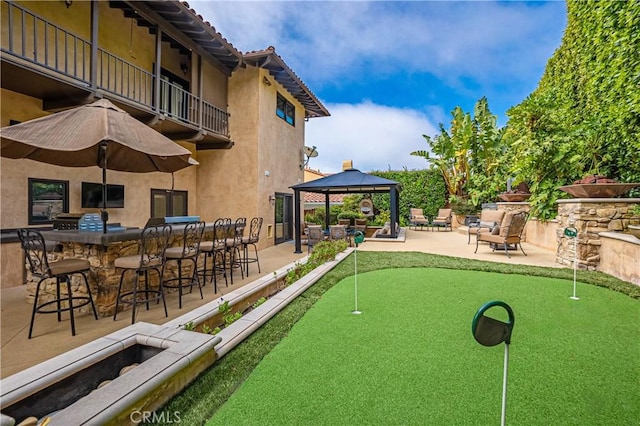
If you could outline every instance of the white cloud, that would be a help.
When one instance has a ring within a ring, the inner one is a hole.
[[[379,170],[425,169],[429,165],[424,158],[409,155],[412,151],[429,149],[422,135],[435,135],[436,127],[427,116],[419,111],[378,105],[368,102],[358,104],[326,104],[332,116],[324,118],[315,118],[306,123],[306,146],[317,146],[319,155],[309,161],[309,167],[325,173],[341,172],[343,160],[352,160],[354,167],[364,172]]]
[[[563,2],[537,3],[511,2],[450,2],[434,1],[406,2],[369,2],[291,1],[227,2],[197,1],[190,4],[207,19],[240,51],[260,50],[272,44],[302,79],[315,85],[328,83],[335,79],[356,80],[373,74],[384,76],[399,70],[430,73],[454,85],[460,85],[461,78],[470,76],[485,84],[500,76],[526,82],[531,71],[539,68],[559,45],[557,30],[559,20],[564,21],[565,7]]]

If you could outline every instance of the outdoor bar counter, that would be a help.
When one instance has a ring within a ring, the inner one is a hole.
[[[122,230],[114,230],[106,233],[80,230],[61,230],[43,231],[42,234],[47,242],[56,242],[62,246],[62,251],[51,252],[52,261],[67,258],[80,258],[90,260],[91,270],[87,277],[99,317],[110,316],[114,315],[115,303],[121,271],[117,271],[113,264],[118,257],[133,255],[138,253],[142,228],[129,228]],[[169,247],[182,246],[184,224],[172,224],[172,234],[169,241]],[[37,283],[39,279],[27,273],[27,292],[26,299],[28,303],[33,303]],[[55,279],[47,279],[40,296],[53,300],[55,293]],[[86,291],[80,275],[73,275],[72,280],[72,290],[75,295],[82,296]],[[165,270],[165,277],[169,278],[177,275],[177,269],[176,262],[169,262]],[[213,230],[213,223],[207,223],[205,229],[205,239],[212,238]],[[91,307],[87,305],[79,308],[80,312],[90,313]]]

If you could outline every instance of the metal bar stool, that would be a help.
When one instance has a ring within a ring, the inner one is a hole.
[[[114,322],[116,319],[120,303],[132,305],[132,325],[135,321],[136,306],[144,303],[149,311],[149,302],[162,300],[166,318],[168,315],[163,287],[163,276],[165,261],[165,253],[171,232],[171,225],[146,226],[142,231],[139,254],[130,256],[119,257],[115,261],[113,266],[122,270],[116,301],[114,316]],[[135,272],[135,277],[131,289],[123,291],[123,283],[128,272]],[[158,274],[158,289],[151,288],[149,284],[149,273],[154,271]],[[141,276],[144,280],[144,289],[139,288]]]
[[[225,242],[226,252],[228,261],[227,266],[230,274],[231,284],[233,284],[233,272],[234,268],[238,268],[240,270],[242,278],[244,278],[244,272],[242,256],[243,252],[242,250],[243,246],[242,241],[244,235],[244,231],[246,227],[246,218],[242,217],[237,219],[231,228],[228,236]]]
[[[197,286],[200,292],[201,299],[203,299],[202,288],[197,271],[197,261],[199,254],[199,249],[205,226],[205,222],[196,222],[186,224],[183,232],[183,243],[182,247],[173,247],[167,248],[165,252],[166,262],[173,261],[177,262],[178,272],[178,277],[163,280],[163,288],[177,288],[179,295],[179,310],[182,306],[182,302],[183,288],[188,287],[192,292],[193,286]],[[182,265],[183,261],[187,261],[193,264],[189,276],[184,277]]]
[[[225,279],[225,284],[228,286],[226,271],[225,254],[225,247],[226,235],[231,219],[223,218],[219,218],[214,222],[213,233],[213,240],[209,241],[202,241],[200,244],[200,253],[205,255],[203,264],[203,268],[198,270],[198,273],[206,283],[207,277],[210,277],[214,287],[214,293],[217,293],[217,275],[222,274]],[[207,267],[207,259],[211,257],[211,267]]]
[[[260,232],[263,222],[263,217],[255,217],[250,221],[249,234],[248,236],[242,238],[243,254],[243,263],[247,269],[245,274],[248,278],[249,274],[249,263],[257,263],[258,270],[259,274],[261,272],[260,267],[257,248],[257,244],[259,241]],[[249,245],[252,245],[254,249],[255,257],[249,257]]]
[[[29,265],[30,272],[41,279],[37,283],[28,337],[31,338],[36,313],[57,313],[58,322],[62,321],[61,312],[69,311],[72,335],[75,336],[75,325],[74,310],[91,303],[91,305],[95,319],[98,319],[97,312],[93,301],[86,274],[90,269],[90,264],[88,260],[71,258],[49,263],[46,246],[44,238],[39,231],[28,229],[18,229],[17,233]],[[39,303],[42,282],[50,278],[56,278],[56,296],[54,300]],[[87,292],[87,296],[73,296],[70,277],[77,273],[83,277]],[[61,281],[66,281],[67,293],[65,298],[61,293]],[[56,304],[55,309],[45,309],[50,305]],[[62,306],[65,301],[67,306]]]

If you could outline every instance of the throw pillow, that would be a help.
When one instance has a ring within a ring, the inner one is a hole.
[[[502,237],[506,237],[508,232],[509,227],[512,221],[512,217],[517,213],[519,212],[516,211],[511,211],[506,213],[502,221],[500,226],[500,230],[498,235]]]

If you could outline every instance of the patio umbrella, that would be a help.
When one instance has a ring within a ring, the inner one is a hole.
[[[18,159],[29,159],[50,164],[68,167],[79,167],[98,166],[102,168],[102,210],[103,230],[105,234],[108,217],[106,213],[106,169],[129,172],[175,172],[196,162],[190,158],[191,152],[133,117],[107,100],[101,99],[96,102],[0,129],[0,155],[7,158]]]

